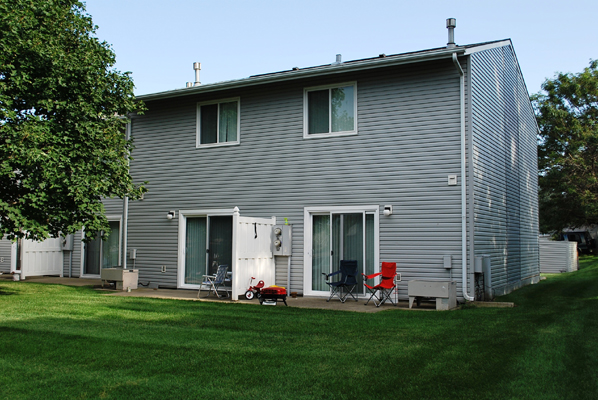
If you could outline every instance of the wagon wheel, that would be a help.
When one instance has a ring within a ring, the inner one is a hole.
[[[245,292],[245,296],[247,300],[252,300],[255,296],[254,292],[251,290],[249,290]]]

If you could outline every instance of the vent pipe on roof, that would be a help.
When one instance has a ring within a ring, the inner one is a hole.
[[[342,63],[342,56],[341,54],[337,54],[336,57],[336,61],[332,64],[334,65],[338,65]]]
[[[194,86],[198,86],[201,85],[200,78],[200,72],[199,72],[201,69],[201,63],[197,62],[194,62],[193,67],[195,71],[195,79]]]
[[[456,27],[456,19],[454,18],[448,18],[446,21],[446,25],[448,29],[448,39],[447,48],[455,48],[456,46],[455,42],[454,41],[454,30]]]

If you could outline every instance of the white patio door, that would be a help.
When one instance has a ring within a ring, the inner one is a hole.
[[[219,265],[228,265],[230,273],[232,269],[233,216],[195,216],[186,218],[185,260],[184,267],[184,280],[183,284],[201,284],[203,275],[210,274],[215,274]]]
[[[370,274],[374,272],[376,263],[377,245],[376,212],[364,210],[345,212],[340,211],[322,212],[315,212],[310,214],[311,236],[311,243],[306,243],[311,250],[308,256],[311,262],[310,271],[305,272],[311,277],[307,292],[325,292],[330,289],[326,284],[324,275],[339,270],[340,260],[356,260],[358,264],[359,277],[358,278],[359,286],[358,293],[364,293],[361,273]]]
[[[102,240],[103,232],[99,232],[94,240],[84,245],[83,275],[90,276],[100,275],[103,268],[111,268],[120,266],[120,245],[121,241],[120,220],[109,221],[110,233],[106,240]]]

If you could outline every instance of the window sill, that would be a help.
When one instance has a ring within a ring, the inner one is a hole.
[[[210,144],[204,144],[196,145],[197,150],[198,149],[203,148],[225,147],[228,146],[235,146],[240,145],[240,142],[235,142],[216,143]]]
[[[356,131],[346,131],[344,132],[320,133],[316,134],[308,134],[304,133],[304,139],[312,139],[321,138],[332,137],[353,136],[358,134],[358,132]]]

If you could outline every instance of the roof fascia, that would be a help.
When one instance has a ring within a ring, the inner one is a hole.
[[[512,43],[510,39],[495,42],[467,48],[464,54],[467,55],[487,50],[497,48],[497,47],[512,46]]]
[[[361,61],[349,62],[338,65],[329,65],[301,70],[276,73],[272,75],[251,77],[242,79],[222,82],[156,93],[137,96],[138,100],[148,101],[193,95],[203,93],[207,93],[229,89],[233,89],[242,88],[271,83],[275,83],[313,77],[338,74],[399,65],[428,61],[447,58],[451,58],[453,53],[462,54],[466,54],[466,48],[453,48],[451,49],[443,49],[426,52],[422,54],[409,54],[395,57],[391,56],[384,58],[369,59]]]

